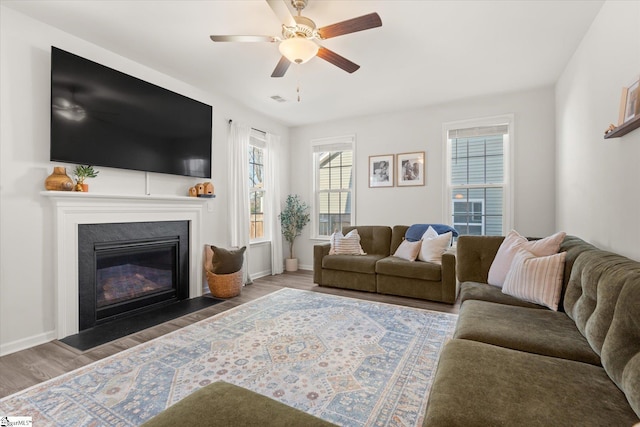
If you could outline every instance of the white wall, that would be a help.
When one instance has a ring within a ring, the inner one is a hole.
[[[604,140],[603,133],[610,123],[617,124],[621,90],[622,86],[628,86],[640,73],[640,1],[608,1],[603,6],[556,85],[557,157],[557,226],[600,247],[640,260],[640,130],[636,130],[621,138]]]
[[[1,7],[0,125],[0,355],[53,339],[54,323],[53,251],[52,212],[48,200],[39,194],[44,188],[44,180],[52,171],[54,163],[49,162],[50,66],[50,49],[53,45],[214,106],[212,181],[218,195],[205,210],[203,242],[224,246],[228,245],[229,235],[227,228],[227,119],[245,122],[259,129],[281,135],[282,153],[288,152],[288,128],[220,96],[203,91],[130,60],[27,17],[10,9]],[[92,192],[145,195],[145,174],[141,172],[99,168],[100,176],[89,181]],[[150,189],[153,194],[185,195],[188,188],[201,179],[150,173]],[[250,269],[253,275],[270,272],[269,246],[263,246],[252,249]],[[282,158],[282,195],[288,192],[288,158]],[[69,171],[73,165],[65,165]]]
[[[390,225],[429,222],[447,222],[443,217],[443,147],[442,124],[447,122],[513,113],[515,122],[514,153],[514,228],[526,235],[544,236],[555,231],[555,200],[554,196],[555,176],[554,95],[552,87],[469,99],[437,106],[293,128],[290,134],[292,157],[291,173],[292,177],[291,192],[299,194],[309,205],[312,201],[312,157],[310,144],[313,139],[356,134],[356,225]],[[416,151],[426,151],[426,187],[368,188],[368,158],[372,155],[396,154]],[[310,239],[308,226],[296,243],[296,251],[303,268],[312,268],[312,248],[316,241]]]

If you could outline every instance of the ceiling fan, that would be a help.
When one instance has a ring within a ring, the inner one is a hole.
[[[309,0],[290,0],[292,5],[297,11],[297,17],[291,14],[284,0],[266,0],[270,7],[278,18],[283,22],[282,29],[282,36],[240,35],[210,35],[211,40],[215,42],[279,42],[279,49],[282,56],[270,77],[283,77],[292,62],[302,64],[317,56],[338,67],[350,73],[356,72],[360,66],[332,51],[318,44],[317,40],[322,40],[382,26],[381,19],[377,13],[372,13],[330,25],[320,28],[309,18],[301,15],[301,11],[307,6]]]

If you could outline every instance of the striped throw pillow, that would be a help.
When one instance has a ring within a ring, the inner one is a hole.
[[[358,255],[364,255],[365,253],[360,244],[360,237],[356,228],[345,235],[338,231],[332,234],[330,240],[331,246],[329,255],[341,254]]]
[[[566,252],[562,252],[554,255],[538,257],[525,249],[519,249],[514,256],[510,269],[505,279],[502,292],[520,299],[546,306],[557,312],[561,293]]]

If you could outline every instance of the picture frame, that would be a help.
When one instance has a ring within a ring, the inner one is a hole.
[[[620,108],[620,124],[624,124],[640,114],[640,77],[628,87],[623,89],[623,90]]]
[[[369,156],[369,188],[394,187],[394,156],[392,153],[387,155],[383,155]]]
[[[423,186],[427,183],[425,179],[426,173],[426,160],[425,151],[420,152],[402,153],[396,155],[397,182],[397,186],[401,187],[408,186]]]

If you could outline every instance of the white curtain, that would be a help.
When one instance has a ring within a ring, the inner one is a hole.
[[[229,170],[229,198],[228,209],[230,240],[231,246],[246,247],[243,270],[243,280],[246,285],[252,283],[249,273],[250,234],[250,215],[248,179],[249,147],[251,127],[233,122],[230,125],[228,141],[228,149],[230,161]]]
[[[282,239],[281,225],[279,217],[281,212],[280,199],[280,167],[279,163],[280,153],[280,136],[268,133],[266,135],[266,155],[265,162],[267,190],[265,204],[265,212],[269,213],[267,226],[269,230],[271,238],[271,269],[272,275],[283,273],[283,262]]]

